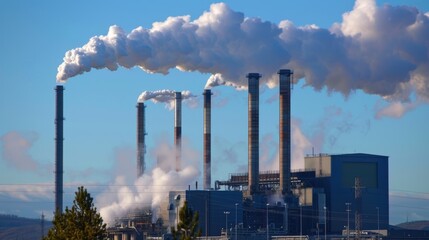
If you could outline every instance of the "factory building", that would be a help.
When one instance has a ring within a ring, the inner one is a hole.
[[[307,156],[305,160],[305,170],[291,172],[291,181],[292,197],[280,199],[277,194],[280,184],[280,174],[276,172],[260,172],[259,187],[261,194],[258,198],[254,196],[250,205],[248,200],[244,199],[244,215],[243,224],[245,228],[266,229],[267,222],[273,233],[283,229],[284,234],[298,235],[303,234],[307,235],[328,234],[341,234],[349,229],[349,234],[356,234],[356,229],[361,232],[370,230],[376,233],[388,229],[389,210],[388,203],[388,157],[376,155],[360,153],[356,154],[345,154],[331,155],[323,154]],[[248,184],[246,180],[246,174],[231,174],[228,181],[216,181],[216,190],[224,189],[231,191],[245,189]],[[356,186],[356,179],[360,181]],[[282,213],[284,217],[279,217]]]
[[[243,226],[243,204],[242,206],[243,196],[241,191],[224,191],[190,190],[184,191],[170,191],[167,199],[161,203],[159,211],[161,219],[163,219],[164,225],[168,225],[170,227],[176,227],[179,220],[179,210],[183,205],[186,200],[188,203],[188,207],[199,214],[199,227],[202,231],[202,236],[219,236],[225,231],[226,227],[230,228],[234,228],[237,219],[237,225]]]
[[[190,190],[186,192],[186,199],[188,202],[188,206],[199,213],[199,227],[202,231],[202,236],[220,236],[222,232],[225,232],[225,229],[235,229],[233,228],[243,225],[243,196],[241,191],[214,191],[194,190]]]
[[[305,159],[305,170],[314,169],[316,179],[314,187],[308,187],[304,186],[300,195],[300,202],[303,202],[305,206],[315,206],[319,213],[319,224],[323,218],[326,206],[327,228],[329,232],[336,233],[340,232],[349,226],[350,229],[371,230],[387,229],[389,217],[388,180],[388,157],[376,155],[356,153],[357,154],[319,155],[307,156]],[[324,197],[327,205],[322,205]]]
[[[142,239],[151,236],[159,237],[170,232],[170,227],[176,227],[179,220],[178,213],[186,200],[192,210],[199,213],[199,225],[203,236],[234,236],[236,240],[247,239],[267,239],[275,236],[337,234],[359,235],[365,231],[379,233],[388,227],[389,212],[388,199],[388,157],[362,153],[330,155],[321,154],[304,157],[305,169],[298,171],[291,171],[291,97],[292,71],[288,69],[279,69],[279,165],[277,171],[259,172],[259,80],[262,76],[258,73],[247,73],[248,83],[248,172],[231,174],[228,180],[215,182],[214,190],[211,186],[211,102],[211,90],[204,89],[204,118],[203,137],[204,141],[203,162],[203,190],[198,190],[197,184],[194,190],[177,189],[168,193],[168,195],[156,209],[151,209],[144,214],[120,220],[117,225],[109,230],[114,239]],[[145,171],[145,119],[144,104],[140,103],[137,108],[137,177],[142,176]],[[179,172],[182,168],[181,143],[182,132],[181,123],[181,107],[182,97],[179,91],[175,93],[175,118],[174,131],[175,153],[175,170]],[[57,113],[57,119],[62,119],[62,115]],[[62,135],[56,141],[61,144]],[[58,101],[62,106],[62,98]]]

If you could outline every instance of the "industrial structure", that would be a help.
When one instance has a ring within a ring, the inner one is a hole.
[[[278,71],[279,77],[279,160],[280,182],[280,191],[283,196],[291,191],[290,185],[291,157],[291,85],[291,79],[292,71],[288,69],[283,69]]]
[[[172,191],[160,208],[161,222],[168,228],[177,226],[178,218],[178,210],[186,200],[189,206],[200,215],[199,226],[204,236],[234,236],[238,239],[252,238],[256,239],[276,236],[334,234],[342,234],[346,225],[346,234],[359,236],[363,230],[375,229],[376,222],[379,227],[375,234],[381,233],[380,229],[388,229],[388,168],[387,157],[369,154],[313,155],[305,157],[305,169],[291,172],[291,101],[292,71],[287,69],[278,70],[279,78],[279,171],[259,172],[259,80],[261,76],[259,73],[250,73],[246,76],[248,80],[248,172],[231,174],[229,179],[223,181],[217,180],[213,190],[211,186],[211,93],[209,89],[204,89],[203,160],[203,190],[198,190],[197,183],[194,189]],[[174,137],[176,152],[176,172],[181,170],[181,93],[176,91],[175,100],[175,114]],[[144,133],[144,107],[138,106],[138,148],[141,149]],[[366,191],[360,191],[361,186],[355,186],[355,178],[362,182]],[[122,226],[127,237],[132,235],[127,228]],[[138,154],[138,164],[144,159],[142,155]],[[116,226],[112,231],[117,235],[120,229]],[[359,192],[361,197],[355,198],[355,192]],[[351,208],[354,218],[349,220]],[[162,227],[158,225],[158,231],[150,230],[157,233]],[[375,208],[380,215],[374,215]],[[132,219],[128,219],[132,227]]]
[[[57,85],[55,89],[56,91],[56,100],[55,135],[55,212],[62,213],[63,209],[63,139],[64,141],[63,132],[63,123],[64,119],[63,112],[63,93],[64,87],[61,85]]]
[[[203,174],[204,181],[203,179],[204,186],[203,186],[205,190],[209,190],[211,187],[211,96],[212,94],[210,89],[205,89],[203,94],[204,96],[204,120],[203,132],[204,144],[203,157],[204,161],[203,166],[204,172],[203,170]]]
[[[287,227],[290,234],[298,234],[302,233],[308,235],[320,233],[340,233],[344,230],[344,226],[349,226],[346,230],[368,230],[387,229],[389,212],[388,201],[388,157],[376,155],[359,154],[349,154],[329,155],[323,154],[307,156],[305,160],[305,170],[291,172],[291,187],[293,195],[297,197],[297,202],[282,203],[288,205],[289,222]],[[280,172],[265,172],[260,174],[260,189],[264,189],[268,192],[276,192],[280,185]],[[242,174],[231,174],[228,181],[216,181],[216,189],[224,188],[230,191],[241,188],[248,184]],[[355,198],[355,179],[361,179],[362,183],[361,199]],[[353,209],[353,212],[359,212],[361,217],[360,225],[352,215],[352,219],[348,218],[348,209]],[[279,222],[272,222],[277,226],[285,223]],[[279,205],[276,202],[272,203],[267,200],[268,204]],[[297,218],[302,218],[303,225],[297,224],[301,220]]]
[[[291,97],[292,71],[287,69],[278,70],[279,78],[279,169],[274,171],[259,172],[259,80],[262,76],[258,73],[248,73],[248,82],[248,172],[231,174],[227,180],[216,180],[213,189],[211,185],[211,90],[204,89],[203,163],[203,189],[199,191],[197,182],[194,189],[179,189],[169,192],[157,211],[161,218],[153,219],[151,206],[136,206],[136,209],[117,221],[108,231],[111,239],[148,239],[152,237],[160,237],[169,238],[170,227],[176,227],[179,220],[179,210],[186,200],[190,208],[199,213],[199,225],[203,237],[216,239],[220,237],[238,240],[251,239],[293,239],[324,235],[325,239],[380,238],[387,239],[389,226],[388,169],[388,156],[359,153],[330,155],[326,154],[314,154],[306,156],[304,160],[305,166],[302,170],[291,171]],[[63,113],[63,86],[57,86],[56,127],[56,167],[55,206],[57,211],[62,211],[62,171]],[[137,178],[145,173],[145,106],[140,102],[137,106]],[[175,111],[174,132],[176,171],[181,171],[181,105],[182,97],[180,92],[175,93]]]
[[[249,195],[253,195],[259,191],[258,186],[259,176],[259,78],[262,76],[258,73],[250,73],[247,75],[248,81],[248,184],[248,191]]]
[[[146,165],[145,164],[145,155],[146,151],[145,138],[146,133],[145,128],[145,105],[143,102],[139,102],[136,107],[137,107],[137,177],[140,177],[144,174]]]
[[[179,171],[181,168],[181,160],[182,142],[181,144],[182,127],[181,123],[182,117],[182,97],[181,92],[175,92],[175,123],[174,127],[175,139],[174,137],[175,145],[176,166],[176,171]]]

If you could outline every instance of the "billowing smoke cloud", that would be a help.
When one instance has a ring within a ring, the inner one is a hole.
[[[207,81],[205,87],[205,89],[210,89],[214,87],[223,85],[226,86],[230,86],[234,87],[238,90],[245,90],[246,88],[241,85],[238,85],[234,82],[228,81],[223,78],[222,74],[218,73],[211,75]],[[240,77],[243,78],[243,76]]]
[[[169,191],[186,190],[188,185],[196,181],[200,175],[198,162],[200,154],[192,150],[186,138],[184,138],[182,151],[183,161],[183,169],[178,172],[171,167],[171,163],[175,161],[175,148],[168,144],[167,136],[162,136],[157,141],[157,146],[149,150],[152,157],[157,158],[157,162],[155,166],[136,180],[129,177],[131,172],[135,173],[135,164],[134,157],[128,149],[117,149],[115,152],[115,162],[114,169],[116,176],[106,191],[96,196],[96,204],[104,221],[111,224],[118,218],[126,216],[126,214],[139,209],[150,207],[153,214],[153,221],[155,222],[159,216],[162,207],[168,207],[160,205],[168,196]],[[158,159],[159,155],[163,159]]]
[[[39,163],[31,156],[29,152],[33,144],[37,140],[38,136],[35,132],[31,132],[24,134],[15,131],[11,131],[0,137],[2,153],[2,158],[11,166],[17,169],[22,170],[36,171],[39,167]]]
[[[132,184],[128,184],[124,178],[124,176],[117,176],[114,183],[110,185],[107,191],[97,196],[97,206],[100,206],[100,214],[107,223],[113,223],[116,218],[125,216],[125,214],[134,210],[149,206],[152,210],[153,216],[153,221],[156,221],[159,216],[159,209],[161,206],[161,202],[167,198],[169,191],[178,190],[185,190],[189,184],[195,180],[199,174],[197,168],[193,166],[187,166],[181,172],[171,171],[165,172],[160,168],[153,169],[150,173],[146,173]]]
[[[142,92],[138,98],[137,102],[144,102],[150,100],[155,103],[165,103],[168,109],[172,110],[173,108],[174,110],[175,91],[171,90],[158,90],[156,91],[146,91]],[[181,92],[182,97],[182,101],[190,106],[194,106],[195,102],[191,101],[197,96],[190,93],[192,92],[186,90]]]
[[[83,47],[70,50],[65,54],[64,61],[58,68],[57,81],[63,82],[72,77],[91,70],[106,68],[115,71],[119,66],[130,68],[137,66],[148,72],[167,74],[172,67],[185,71],[196,71],[213,74],[206,86],[211,87],[221,84],[235,86],[239,88],[246,86],[245,74],[249,72],[260,72],[263,76],[262,80],[269,86],[275,86],[277,82],[276,70],[287,67],[293,69],[296,79],[305,78],[306,84],[318,89],[326,88],[330,91],[337,91],[347,95],[356,90],[362,90],[367,93],[380,95],[389,100],[407,101],[413,92],[426,101],[429,99],[429,41],[429,13],[424,13],[413,7],[401,6],[397,7],[388,5],[376,6],[375,0],[357,0],[352,11],[343,14],[342,22],[333,24],[332,29],[323,29],[313,25],[300,27],[287,20],[276,24],[256,18],[244,17],[243,13],[233,11],[224,3],[214,4],[198,18],[192,21],[189,16],[170,17],[163,22],[155,22],[150,29],[139,27],[127,34],[118,26],[111,26],[106,36],[94,36]]]

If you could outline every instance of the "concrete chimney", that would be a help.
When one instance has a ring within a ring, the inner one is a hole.
[[[259,78],[262,76],[258,73],[250,73],[246,76],[248,79],[248,184],[249,194],[252,195],[259,191]]]
[[[279,139],[279,161],[280,183],[280,190],[282,195],[289,194],[291,191],[290,174],[291,176],[291,79],[292,71],[288,69],[282,69],[278,71],[279,77],[279,126],[280,130]]]
[[[56,128],[55,129],[56,133],[55,140],[55,211],[58,213],[62,213],[63,207],[63,139],[64,141],[63,134],[63,123],[64,119],[63,114],[63,91],[64,89],[62,85],[57,85],[55,91],[56,89],[56,113],[55,124]]]
[[[145,161],[144,156],[146,152],[145,137],[146,134],[145,129],[145,105],[143,102],[139,102],[136,107],[137,107],[137,178],[141,177],[144,173],[145,169]]]
[[[211,187],[211,96],[212,94],[210,89],[205,89],[203,94],[204,96],[204,125],[203,129],[204,139],[204,174],[204,182],[203,182],[205,190],[209,190]]]
[[[176,161],[176,171],[180,171],[181,169],[181,151],[182,147],[181,140],[181,135],[182,131],[181,126],[181,121],[182,115],[181,111],[182,105],[181,106],[182,100],[181,92],[175,92],[175,143],[176,151],[175,149]]]

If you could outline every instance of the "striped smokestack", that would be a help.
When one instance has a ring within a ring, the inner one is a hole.
[[[210,89],[205,89],[203,94],[204,96],[204,125],[203,129],[204,137],[204,189],[208,191],[211,187],[211,96],[212,94]]]
[[[279,126],[280,130],[279,139],[279,158],[280,186],[280,190],[283,195],[290,193],[291,189],[290,177],[291,167],[291,102],[291,77],[292,71],[288,69],[282,69],[278,71],[279,77],[279,116]]]
[[[145,127],[145,105],[143,102],[139,102],[136,107],[137,107],[137,178],[141,177],[144,173],[145,169],[145,161],[144,156],[146,151],[145,147],[145,134],[146,136]]]
[[[181,135],[182,131],[181,126],[181,119],[182,117],[181,110],[182,104],[181,106],[182,98],[181,92],[175,92],[175,143],[176,151],[175,149],[176,161],[176,171],[179,171],[181,168]]]
[[[248,184],[249,194],[252,195],[259,191],[259,78],[262,76],[258,73],[250,73],[246,76],[248,79]]]
[[[62,213],[63,207],[63,139],[64,141],[63,134],[63,123],[64,119],[63,114],[63,92],[64,88],[60,85],[57,85],[55,91],[56,89],[56,114],[55,123],[56,127],[55,129],[56,133],[55,140],[55,211],[58,213]]]

